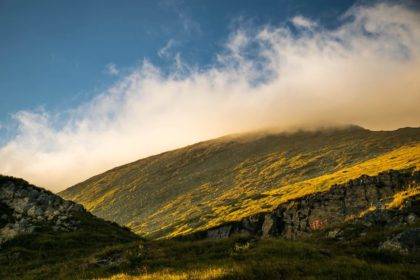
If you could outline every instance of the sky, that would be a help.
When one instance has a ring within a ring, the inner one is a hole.
[[[170,0],[154,1],[0,1],[0,159],[0,173],[21,177],[54,191],[58,191],[108,169],[140,158],[222,135],[274,127],[281,129],[327,125],[357,124],[372,129],[394,129],[407,126],[420,126],[420,114],[417,107],[420,103],[420,19],[419,4],[414,1],[289,1],[205,0],[187,1]]]
[[[283,1],[215,0],[181,1],[175,0],[151,1],[78,1],[46,0],[40,1],[0,0],[0,122],[4,123],[10,120],[10,115],[20,110],[31,110],[38,107],[54,110],[68,109],[90,99],[102,91],[119,78],[119,74],[127,73],[145,58],[160,67],[170,67],[173,54],[180,53],[185,61],[203,67],[211,65],[235,25],[244,22],[250,24],[279,24],[296,14],[300,14],[334,24],[336,16],[352,5],[352,1]]]

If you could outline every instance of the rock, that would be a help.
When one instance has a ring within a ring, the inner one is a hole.
[[[210,238],[226,238],[230,236],[230,234],[232,227],[231,225],[227,225],[215,229],[209,230],[207,233],[207,237]]]
[[[246,232],[253,235],[260,235],[264,238],[271,236],[280,236],[292,239],[300,236],[304,236],[313,231],[322,230],[326,228],[333,228],[341,224],[345,221],[350,221],[357,223],[365,228],[390,226],[388,227],[397,227],[407,224],[414,225],[417,221],[417,215],[412,213],[405,217],[402,210],[397,213],[386,208],[389,198],[396,193],[409,188],[420,183],[420,172],[412,169],[383,172],[373,177],[364,175],[358,178],[343,184],[333,186],[329,191],[311,194],[304,197],[287,202],[280,205],[270,213],[254,215],[237,222],[233,228],[225,225],[209,230],[206,235],[213,238],[225,237],[238,232]],[[405,205],[411,206],[416,203],[414,199]]]
[[[413,213],[411,213],[407,216],[406,220],[409,225],[415,224],[416,220],[417,220],[417,216]]]
[[[379,249],[384,250],[396,251],[402,254],[406,254],[410,251],[416,251],[420,243],[420,228],[416,228],[414,229],[409,229],[402,232],[396,235],[382,243],[379,247]]]
[[[81,223],[71,213],[84,211],[83,206],[63,199],[47,191],[28,184],[27,185],[15,184],[13,183],[16,179],[9,177],[2,177],[0,188],[0,245],[5,242],[21,234],[30,234],[41,228],[39,225],[46,227],[53,227],[54,230],[61,231],[65,231],[76,230]]]
[[[340,229],[335,229],[333,230],[332,230],[327,233],[327,237],[332,239],[336,238],[339,234],[340,233]]]
[[[402,244],[394,240],[388,240],[384,242],[379,246],[380,251],[381,250],[383,250],[399,252],[401,254],[406,254],[408,253],[408,249],[402,246]]]
[[[39,207],[36,207],[35,205],[33,206],[32,207],[28,209],[27,214],[28,215],[32,217],[41,216],[43,214],[43,210]]]
[[[85,208],[80,204],[75,203],[71,205],[70,210],[70,211],[79,212],[79,213],[81,212],[85,212]]]
[[[269,237],[271,231],[272,231],[274,223],[274,220],[271,214],[268,214],[264,216],[264,221],[262,227],[262,238],[266,238]]]
[[[121,251],[119,251],[115,250],[117,251],[107,253],[106,255],[100,256],[99,256],[95,259],[94,264],[100,266],[116,266],[120,265],[126,261],[123,256],[123,252]]]

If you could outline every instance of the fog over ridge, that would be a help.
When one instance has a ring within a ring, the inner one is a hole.
[[[16,136],[0,147],[0,173],[21,177],[41,186],[57,191],[111,168],[146,156],[228,134],[257,130],[268,127],[275,127],[281,130],[297,127],[349,124],[357,124],[370,129],[395,129],[401,127],[420,125],[420,13],[404,6],[381,3],[371,6],[355,6],[343,15],[342,24],[332,31],[300,15],[290,19],[298,33],[293,33],[285,26],[265,26],[253,29],[239,28],[232,32],[223,51],[217,54],[217,63],[207,69],[199,69],[185,63],[178,54],[174,59],[174,70],[168,74],[146,60],[113,86],[90,101],[60,115],[46,111],[20,111],[13,116],[18,126]]]

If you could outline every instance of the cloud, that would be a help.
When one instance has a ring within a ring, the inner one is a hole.
[[[111,76],[115,76],[119,75],[120,72],[116,65],[114,63],[110,63],[106,65],[105,69],[105,73],[106,73]]]
[[[66,112],[58,113],[43,111],[23,111],[15,114],[15,120],[18,126],[15,137],[0,148],[0,172],[26,178],[55,192],[112,167],[167,150],[227,134],[272,127],[283,129],[300,126],[353,123],[374,129],[393,129],[404,126],[418,126],[420,122],[418,107],[420,103],[420,17],[418,13],[399,5],[379,4],[374,6],[361,6],[352,8],[344,15],[341,25],[332,30],[319,27],[312,32],[293,33],[285,26],[265,26],[256,30],[238,29],[231,34],[224,50],[217,54],[217,61],[213,66],[202,69],[191,67],[175,67],[173,72],[167,74],[146,60],[135,70],[89,102]],[[186,66],[179,55],[176,63]]]
[[[291,21],[293,24],[294,25],[299,28],[311,29],[317,26],[317,24],[309,19],[302,16],[294,16]]]
[[[202,34],[202,30],[200,24],[196,21],[190,16],[190,13],[188,8],[183,1],[171,0],[167,0],[165,1],[161,1],[160,4],[164,7],[171,10],[174,14],[175,13],[184,32],[191,35],[193,34],[198,35]]]
[[[171,53],[171,49],[173,48],[175,44],[175,40],[171,39],[169,39],[165,45],[160,49],[159,49],[157,53],[160,58],[166,58],[170,57]]]

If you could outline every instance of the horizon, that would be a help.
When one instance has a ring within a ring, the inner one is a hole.
[[[34,4],[0,2],[0,15],[4,15],[0,32],[9,41],[0,45],[3,51],[0,81],[0,174],[20,177],[55,193],[109,169],[157,154],[212,139],[237,134],[257,132],[275,126],[280,132],[299,127],[313,129],[324,126],[356,125],[369,130],[394,130],[407,127],[418,128],[420,124],[418,106],[420,99],[420,6],[414,1],[345,1],[338,4],[328,0],[321,5],[299,3],[291,1],[266,1],[274,5],[288,8],[278,13],[266,6],[248,2],[236,11],[241,2],[211,5],[211,1],[195,2],[161,1],[154,5],[143,1],[134,6],[124,2],[121,6],[106,4],[95,14],[95,4],[85,6],[79,1],[74,7],[86,12],[81,16],[71,20],[63,1],[41,12]],[[24,25],[14,31],[17,23],[23,16],[34,22],[42,15],[50,17],[51,22],[35,25],[34,30]],[[158,18],[162,12],[176,15],[173,20]],[[129,9],[141,11],[140,16]],[[328,7],[328,13],[321,10]]]

